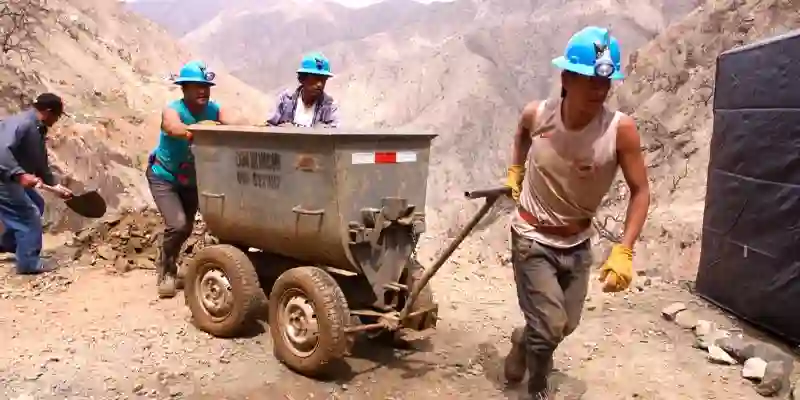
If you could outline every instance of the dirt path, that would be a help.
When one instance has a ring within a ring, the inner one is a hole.
[[[30,282],[11,276],[0,290],[0,399],[31,399],[198,398],[211,399],[517,399],[519,394],[498,384],[501,358],[509,348],[507,334],[521,319],[515,301],[510,268],[470,262],[457,256],[433,282],[441,306],[439,332],[427,347],[416,351],[400,351],[361,341],[336,382],[315,382],[291,373],[272,358],[270,335],[260,332],[251,337],[232,340],[215,339],[191,326],[182,297],[164,301],[155,300],[153,271],[135,270],[121,276],[92,268],[70,267]],[[561,386],[563,398],[582,398],[588,400],[638,399],[759,399],[751,384],[740,378],[740,367],[709,364],[704,352],[692,348],[693,334],[661,319],[660,308],[677,300],[692,305],[705,318],[731,323],[714,311],[693,303],[690,294],[668,285],[655,284],[624,295],[603,295],[594,284],[581,326],[558,350],[556,384]]]

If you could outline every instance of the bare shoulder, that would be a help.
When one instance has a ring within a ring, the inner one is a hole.
[[[521,113],[520,120],[520,124],[525,127],[530,129],[534,124],[539,107],[542,101],[536,100],[528,103],[523,109]]]
[[[638,132],[635,119],[631,116],[624,113],[621,113],[618,123],[617,130],[617,147],[618,151],[640,151],[640,142],[641,144],[640,136]]]

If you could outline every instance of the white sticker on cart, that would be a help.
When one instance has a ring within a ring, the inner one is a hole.
[[[417,161],[417,156],[416,152],[398,152],[396,156],[396,162],[400,163],[415,162]]]
[[[352,164],[375,164],[375,153],[352,153]]]
[[[404,151],[399,152],[382,152],[360,153],[352,153],[352,164],[378,164],[401,163],[417,162],[417,156],[416,152]]]

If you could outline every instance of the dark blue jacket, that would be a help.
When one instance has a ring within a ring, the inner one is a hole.
[[[27,173],[36,175],[49,185],[55,185],[57,182],[50,168],[45,140],[48,128],[37,118],[35,109],[30,109],[8,117],[0,121],[0,183],[7,183],[12,182],[12,177],[18,174]]]

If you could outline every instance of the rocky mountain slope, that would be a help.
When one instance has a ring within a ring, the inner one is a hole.
[[[615,91],[620,109],[634,114],[644,137],[654,194],[654,199],[642,246],[638,249],[637,258],[643,267],[662,270],[677,279],[692,279],[699,259],[699,247],[712,125],[713,88],[716,58],[719,54],[731,48],[800,28],[800,3],[792,0],[709,0],[680,22],[672,26],[655,40],[639,49],[632,57],[630,75],[624,84]],[[610,215],[615,216],[622,210],[624,193],[610,197]]]
[[[219,47],[221,43],[237,43],[223,59],[244,60],[236,73],[272,93],[290,80],[294,61],[303,50],[320,49],[332,58],[338,75],[331,83],[331,91],[341,102],[348,126],[389,127],[398,130],[430,130],[441,134],[435,142],[429,184],[429,218],[434,229],[445,232],[461,225],[475,206],[460,199],[463,189],[496,184],[502,179],[513,128],[520,108],[527,101],[553,92],[556,72],[549,64],[551,58],[560,52],[570,33],[582,26],[601,23],[609,26],[623,44],[629,76],[615,91],[613,102],[637,118],[644,136],[655,196],[650,219],[637,258],[646,269],[658,269],[675,278],[691,278],[697,261],[711,125],[711,101],[716,55],[731,47],[798,27],[798,3],[787,0],[722,0],[667,2],[655,0],[562,1],[546,0],[535,2],[515,0],[461,1],[433,6],[417,20],[407,20],[397,8],[418,9],[419,5],[395,0],[354,12],[327,5],[312,12],[295,7],[291,18],[283,18],[284,24],[263,32],[269,39],[253,39],[242,35],[256,15],[285,15],[289,3],[277,3],[266,12],[228,6],[208,23],[184,36],[184,41],[200,50]],[[619,230],[626,200],[622,182],[607,201],[607,218],[600,219],[612,233]],[[259,66],[260,76],[246,71],[252,59],[267,58],[264,54],[285,55]],[[505,229],[502,224],[482,234],[498,242],[505,241]],[[399,16],[377,28],[370,26],[366,16]],[[335,27],[356,27],[341,32]],[[326,29],[308,29],[312,24]]]
[[[4,55],[0,68],[2,112],[13,113],[42,91],[52,91],[64,97],[69,116],[58,123],[49,138],[51,157],[74,189],[84,186],[99,187],[111,205],[137,204],[149,200],[150,196],[144,183],[142,168],[147,152],[156,144],[160,110],[168,101],[180,95],[180,91],[168,81],[169,73],[178,71],[181,64],[193,58],[167,34],[155,25],[121,7],[119,3],[94,0],[50,0],[42,18],[34,23],[35,35],[27,47],[31,54],[23,56],[14,50]],[[263,114],[265,106],[257,102],[263,98],[254,90],[217,68],[219,85],[212,95],[230,103],[246,101],[251,108],[242,108],[242,117],[247,118],[249,114]],[[76,227],[84,222],[67,212],[55,201],[49,206],[47,219],[53,228]],[[6,17],[0,17],[0,24],[7,24]]]
[[[210,21],[183,36],[183,42],[198,51],[216,55],[238,76],[271,94],[294,82],[294,65],[302,52],[317,48],[331,58],[337,77],[330,82],[330,91],[340,102],[347,126],[368,128],[389,127],[397,131],[430,130],[441,135],[434,143],[428,201],[431,227],[440,232],[459,225],[473,207],[460,198],[463,189],[495,185],[502,178],[518,112],[527,101],[550,93],[556,73],[549,61],[561,51],[570,34],[585,25],[602,21],[622,40],[626,55],[653,38],[670,23],[690,11],[697,2],[693,0],[672,1],[650,0],[569,1],[467,0],[425,6],[408,0],[391,0],[358,10],[347,9],[332,3],[316,3],[313,8],[296,1],[282,1],[256,7],[244,0],[231,2]],[[172,19],[166,15],[153,15],[133,2],[132,7],[170,27]],[[171,32],[181,34],[178,27]]]

